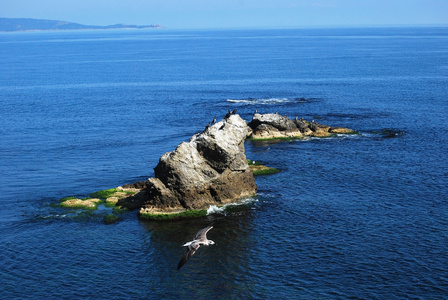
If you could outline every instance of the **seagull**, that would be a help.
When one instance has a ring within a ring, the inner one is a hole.
[[[215,244],[213,240],[208,240],[206,236],[207,232],[213,228],[213,226],[209,226],[199,231],[195,236],[193,241],[188,242],[183,245],[187,247],[186,253],[183,256],[179,262],[177,269],[178,270],[182,267],[193,254],[198,250],[201,245],[211,245]]]

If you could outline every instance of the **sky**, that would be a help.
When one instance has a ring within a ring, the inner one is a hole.
[[[176,29],[262,28],[342,27],[384,26],[433,25],[448,25],[448,0],[0,0],[0,17],[13,18],[31,18],[68,21],[88,25],[110,25],[118,23],[140,25],[159,24],[167,28]]]

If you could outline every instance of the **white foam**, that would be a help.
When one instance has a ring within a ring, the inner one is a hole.
[[[235,103],[249,103],[252,101],[250,100],[243,100],[231,99],[227,99],[228,102]]]
[[[261,98],[255,99],[249,98],[251,99],[227,99],[227,102],[236,103],[243,103],[255,105],[266,104],[266,105],[271,104],[285,103],[289,102],[294,101],[294,99],[288,98]]]
[[[53,218],[60,219],[65,218],[69,215],[65,214],[56,214],[52,215],[43,216],[40,218],[46,219]]]
[[[224,213],[225,206],[221,207],[219,207],[215,205],[210,205],[210,206],[207,210],[207,215],[208,215],[216,213]]]
[[[223,205],[224,206],[219,207],[215,205],[210,205],[208,209],[207,210],[207,215],[217,213],[226,215],[226,209],[229,207],[236,206],[247,205],[254,202],[256,202],[259,200],[256,198],[247,198],[240,202],[235,203],[231,203]]]

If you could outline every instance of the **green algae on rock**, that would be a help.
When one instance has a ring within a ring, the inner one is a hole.
[[[260,162],[249,160],[251,159],[247,159],[248,164],[251,169],[252,169],[254,177],[255,176],[266,175],[275,174],[280,172],[280,170],[272,167],[268,167],[264,165],[263,166]]]
[[[123,187],[118,187],[116,188],[108,189],[95,192],[90,194],[90,197],[95,198],[106,199],[110,197],[115,197],[122,198],[129,195],[135,194],[136,191],[132,190],[132,191],[121,188]]]
[[[139,214],[139,218],[143,220],[149,220],[166,221],[183,219],[188,218],[196,218],[205,217],[207,214],[207,210],[181,210],[183,211],[168,212],[164,213],[160,212],[140,212]]]
[[[109,214],[103,217],[103,222],[107,224],[112,224],[118,222],[120,218],[117,215],[113,214]]]
[[[138,191],[135,189],[125,189],[121,187],[116,188],[108,189],[95,192],[90,194],[90,197],[84,198],[70,197],[66,197],[59,200],[58,206],[66,208],[72,208],[92,210],[96,210],[100,204],[104,203],[106,207],[112,207],[117,210],[122,209],[122,206],[117,205],[118,201],[136,193]]]
[[[113,189],[108,189],[95,192],[90,194],[90,197],[97,198],[105,199],[109,197],[116,192],[117,192],[117,189],[115,188],[111,188]]]
[[[98,198],[85,198],[81,199],[74,197],[68,197],[66,198],[61,199],[60,205],[61,207],[70,208],[77,208],[93,210],[97,209],[98,205],[104,202],[102,200]]]

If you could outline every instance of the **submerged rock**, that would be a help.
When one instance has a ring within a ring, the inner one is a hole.
[[[353,134],[358,132],[351,129],[339,127],[333,127],[315,122],[309,122],[303,119],[298,119],[292,120],[284,116],[277,114],[261,114],[255,113],[250,123],[248,124],[251,129],[249,137],[252,140],[288,139],[295,138],[300,138],[308,136],[313,137],[327,137],[336,134]]]
[[[242,198],[249,197],[256,193],[256,186],[253,173],[247,162],[244,150],[244,143],[249,129],[244,121],[239,115],[233,114],[221,121],[207,127],[204,131],[193,136],[189,142],[181,142],[174,151],[163,154],[158,164],[155,168],[155,178],[151,178],[147,181],[138,185],[143,188],[136,194],[123,200],[121,204],[132,202],[141,205],[140,216],[173,213],[178,214],[190,210],[201,210],[206,209],[211,205],[219,205],[237,201]]]
[[[275,174],[280,172],[280,170],[275,168],[266,166],[256,161],[247,160],[248,162],[249,167],[252,169],[254,176],[266,175]]]

